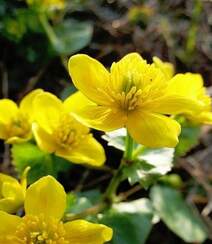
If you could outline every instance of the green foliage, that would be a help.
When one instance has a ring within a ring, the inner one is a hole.
[[[142,186],[146,188],[150,186],[152,184],[160,177],[170,171],[173,165],[172,163],[173,159],[174,150],[173,149],[169,149],[163,148],[165,149],[143,149],[143,150],[142,154],[138,154],[137,156],[139,159],[134,162],[130,165],[129,166],[127,165],[124,169],[124,174],[126,178],[128,178],[130,185],[140,182]]]
[[[77,91],[78,90],[74,87],[76,86],[70,85],[65,88],[63,90],[60,95],[60,97],[63,101],[64,100]]]
[[[24,169],[28,166],[32,167],[31,168],[28,174],[28,183],[30,184],[34,182],[40,178],[41,177],[47,175],[51,175],[57,178],[58,173],[62,171],[66,171],[71,165],[70,163],[65,160],[54,155],[51,155],[40,150],[35,144],[28,142],[25,143],[13,145],[12,149],[12,153],[13,163],[17,170],[20,175],[23,173]]]
[[[183,156],[199,143],[200,129],[200,127],[198,126],[192,125],[188,123],[183,123],[181,128],[182,130],[179,138],[179,142],[175,150],[175,154],[177,157],[182,156]]]
[[[56,45],[54,45],[54,49],[57,53],[65,55],[69,55],[74,53],[85,47],[90,41],[92,36],[93,30],[92,24],[89,22],[81,22],[71,19],[69,19],[55,26],[54,29],[57,39]]]
[[[125,213],[111,212],[109,213],[104,215],[100,222],[109,226],[113,229],[113,238],[111,242],[109,243],[114,244],[131,244],[129,243],[138,244],[144,244],[150,232],[152,227],[152,223],[151,222],[152,216],[148,214],[142,213]]]
[[[69,213],[76,214],[80,213],[88,208],[92,207],[93,206],[98,203],[101,197],[101,194],[99,190],[98,189],[95,189],[87,191],[76,193],[78,194],[69,193],[68,196],[68,200],[67,204],[66,213]]]
[[[194,211],[191,206],[187,204],[184,200],[182,196],[178,191],[166,186],[154,186],[151,190],[151,198],[156,212],[162,220],[168,227],[170,229],[180,237],[186,242],[203,242],[207,238],[207,234],[206,229],[202,221],[198,215]]]
[[[178,174],[168,174],[170,175],[165,175],[160,178],[159,181],[159,182],[172,187],[178,189],[182,187],[183,187],[183,182],[181,178]]]

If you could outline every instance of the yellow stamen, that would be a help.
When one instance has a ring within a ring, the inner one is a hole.
[[[42,215],[40,216],[26,216],[23,218],[23,222],[17,228],[16,232],[12,236],[8,236],[6,240],[12,241],[16,244],[66,244],[70,243],[65,239],[65,231],[62,222],[58,222],[58,220],[52,218],[46,219]]]

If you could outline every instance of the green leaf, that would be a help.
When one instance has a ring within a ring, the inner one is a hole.
[[[122,202],[114,204],[113,204],[112,208],[116,211],[120,213],[125,213],[123,212],[130,213],[136,213],[149,214],[149,216],[152,216],[152,223],[154,224],[158,222],[159,221],[159,217],[156,215],[151,201],[147,198],[142,198],[133,201],[127,202]]]
[[[70,95],[74,94],[77,90],[75,86],[71,85],[70,85],[65,88],[63,90],[60,95],[60,97],[63,101],[64,100],[70,96]]]
[[[169,187],[163,186],[154,186],[151,190],[151,197],[154,207],[156,211],[159,216],[168,227],[169,228],[186,242],[198,242],[202,243],[207,237],[207,233],[206,228],[204,224],[200,218],[194,211],[192,207],[185,202],[181,194],[176,190]]]
[[[65,171],[69,168],[71,164],[65,160],[54,155],[51,155],[40,150],[36,145],[29,142],[25,142],[27,143],[16,144],[12,146],[12,153],[13,163],[17,170],[20,175],[23,173],[24,169],[28,166],[32,167],[31,168],[28,175],[28,183],[30,184],[34,182],[40,178],[41,177],[47,175],[51,175],[57,178],[57,174],[61,171]]]
[[[169,148],[165,148],[161,149],[143,149],[142,155],[138,155],[139,160],[137,160],[130,165],[125,167],[123,171],[125,179],[126,178],[128,178],[130,184],[132,185],[138,182],[140,182],[141,183],[143,187],[147,188],[153,183],[160,177],[164,175],[171,170],[172,166],[173,166],[172,162],[173,160],[174,150]]]
[[[188,123],[183,122],[185,123],[181,123],[181,133],[179,138],[179,142],[175,150],[175,154],[177,157],[182,156],[183,156],[199,143],[200,129],[200,128],[201,127],[192,125],[187,122]]]
[[[65,55],[69,55],[74,53],[80,50],[86,46],[87,45],[88,45],[91,40],[93,31],[93,27],[91,23],[89,22],[79,22],[75,20],[69,20],[66,20],[63,22],[54,27],[55,32],[58,40],[56,45],[54,47],[55,51],[60,54]]]
[[[79,192],[76,196],[75,194],[75,199],[74,201],[70,201],[68,205],[67,206],[66,212],[69,213],[77,214],[80,213],[86,209],[91,207],[98,203],[100,199],[101,195],[100,191],[96,189],[95,189],[87,191],[81,192]],[[72,193],[68,193],[72,195],[70,197],[74,198]]]
[[[148,214],[144,213],[127,213],[109,212],[104,215],[100,222],[101,223],[105,224],[113,229],[113,237],[110,243],[113,244],[141,244],[145,243],[148,236],[150,232],[152,227],[152,223],[151,222],[152,216]]]

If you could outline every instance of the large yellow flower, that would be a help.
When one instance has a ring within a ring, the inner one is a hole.
[[[2,210],[9,213],[14,213],[23,205],[25,194],[26,189],[26,185],[23,180],[21,185],[15,178],[14,178],[10,176],[0,173],[0,210]]]
[[[66,194],[62,185],[49,175],[40,179],[29,187],[26,192],[25,205],[25,217],[20,217],[8,214],[4,211],[0,211],[0,244],[36,244],[40,243],[53,244],[102,244],[112,238],[112,229],[104,225],[91,223],[83,220],[77,220],[65,223],[61,222],[66,206]]]
[[[103,65],[96,60],[86,55],[82,54],[72,56],[69,61],[69,71],[74,84],[81,91],[68,99],[67,103],[74,112],[77,119],[89,126],[104,131],[111,131],[122,127],[126,127],[131,135],[137,142],[150,147],[175,147],[178,142],[178,136],[180,132],[180,125],[168,115],[192,111],[199,111],[202,107],[202,103],[188,97],[181,95],[169,93],[169,83],[167,78],[162,71],[153,64],[148,64],[138,53],[132,53],[127,55],[118,62],[113,63],[109,72],[105,69]]]
[[[34,112],[36,121],[33,125],[33,132],[38,145],[41,149],[45,151],[50,153],[54,153],[59,156],[64,158],[72,162],[82,164],[89,164],[95,166],[101,166],[105,161],[105,155],[103,147],[94,139],[88,128],[77,121],[70,113],[67,109],[66,100],[64,103],[52,94],[47,92],[43,92],[42,94],[38,95],[34,101]]]
[[[25,96],[20,103],[20,104],[19,108],[16,103],[9,99],[0,99],[0,139],[2,139],[6,141],[6,143],[13,143],[22,142],[30,139],[32,135],[31,130],[31,125],[33,120],[32,105],[33,101],[36,96],[37,95],[42,92],[42,89],[36,89],[30,93]]]

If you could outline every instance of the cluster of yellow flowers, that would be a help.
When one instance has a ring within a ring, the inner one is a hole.
[[[41,89],[36,89],[23,98],[19,106],[10,99],[0,99],[0,138],[11,144],[24,142],[34,138],[40,149],[49,153],[53,153],[74,163],[81,164],[87,164],[97,167],[105,163],[105,153],[103,147],[91,134],[89,127],[104,131],[110,131],[125,127],[136,142],[149,147],[176,147],[181,129],[180,125],[175,119],[175,115],[182,115],[193,123],[205,123],[212,124],[211,99],[206,93],[201,75],[189,73],[174,75],[174,67],[169,63],[162,62],[158,57],[153,57],[153,64],[148,64],[138,53],[129,53],[117,63],[113,63],[109,71],[98,61],[84,54],[75,55],[70,58],[68,66],[72,81],[79,91],[62,101],[54,95]],[[43,177],[26,189],[26,177],[19,183],[16,179],[0,173],[0,222],[5,224],[0,225],[0,244],[44,243],[53,244],[101,244],[112,239],[112,230],[108,227],[103,225],[90,223],[83,220],[77,220],[65,223],[61,221],[65,210],[66,202],[66,195],[62,185],[50,176]],[[16,212],[24,204],[25,214],[23,218],[11,214]]]
[[[63,223],[61,220],[64,214],[66,206],[66,194],[62,185],[49,175],[41,178],[27,189],[25,193],[24,207],[25,211],[25,216],[21,218],[20,216],[13,215],[1,210],[1,205],[0,206],[0,244],[35,244],[39,243],[54,244],[102,244],[112,238],[112,229],[102,224],[96,224],[83,220],[76,220]],[[12,191],[7,193],[11,195],[5,198],[5,203],[0,197],[0,204],[8,204],[8,201],[12,201],[15,195],[21,197],[24,195],[20,192],[19,187],[21,187],[16,180],[11,177],[3,175],[0,176],[4,183],[2,187],[0,182],[0,193],[5,191],[6,186],[10,187]]]
[[[66,100],[63,102],[51,93],[45,92],[41,89],[37,89],[25,96],[21,102],[19,108],[12,100],[6,99],[0,99],[0,138],[5,140],[8,143],[20,143],[30,139],[34,136],[39,147],[43,150],[49,153],[53,153],[70,161],[79,164],[84,163],[96,166],[101,166],[105,161],[105,155],[103,147],[94,138],[90,132],[89,128],[83,125],[72,116]]]

